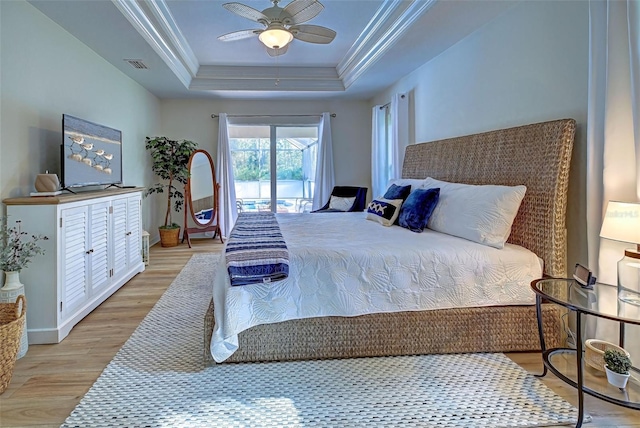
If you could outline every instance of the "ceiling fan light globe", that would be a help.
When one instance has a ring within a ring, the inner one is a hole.
[[[288,31],[283,29],[277,28],[269,29],[264,31],[259,34],[259,40],[266,46],[273,49],[277,49],[282,48],[290,43],[293,39],[293,35]]]

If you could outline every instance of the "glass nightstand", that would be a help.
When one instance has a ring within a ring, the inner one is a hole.
[[[638,316],[638,307],[620,300],[610,306],[597,304],[597,292],[583,288],[572,279],[541,279],[532,282],[531,286],[536,295],[536,306],[541,347],[544,366],[543,372],[539,377],[545,376],[549,370],[566,383],[576,388],[578,392],[578,409],[579,413],[576,427],[581,427],[584,416],[584,393],[615,404],[629,408],[640,410],[640,370],[633,366],[631,370],[632,375],[625,389],[620,389],[608,384],[606,378],[597,376],[584,369],[584,346],[582,340],[582,315],[592,316],[612,320],[619,323],[619,346],[624,347],[625,328],[627,324],[640,325],[640,316]],[[566,308],[576,314],[576,349],[566,348],[546,349],[542,327],[542,316],[541,305],[544,300],[553,302]],[[582,298],[574,298],[578,294]]]

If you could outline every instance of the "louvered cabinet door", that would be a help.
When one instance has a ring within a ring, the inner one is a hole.
[[[142,246],[141,203],[141,199],[140,194],[132,197],[127,198],[127,258],[128,266],[134,266],[142,262]]]
[[[87,286],[88,262],[89,255],[87,246],[88,240],[89,206],[83,206],[74,208],[65,209],[61,211],[62,228],[60,237],[62,250],[61,257],[61,297],[60,304],[61,319],[65,319],[88,299],[89,291]]]
[[[112,260],[113,278],[117,279],[128,271],[127,248],[127,234],[128,230],[127,225],[127,198],[119,198],[112,201],[113,212],[112,215]]]
[[[89,282],[92,292],[96,293],[110,285],[110,257],[109,250],[110,228],[110,217],[109,212],[111,203],[108,201],[90,205],[89,249]]]

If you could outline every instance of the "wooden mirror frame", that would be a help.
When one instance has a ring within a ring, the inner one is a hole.
[[[191,247],[190,234],[195,233],[214,232],[213,239],[218,235],[222,244],[223,242],[219,221],[219,185],[216,181],[215,169],[212,158],[206,150],[199,149],[194,151],[191,155],[188,163],[188,167],[190,175],[185,186],[184,228],[182,243],[186,239],[190,249]],[[210,219],[205,223],[201,223],[196,217],[196,215],[191,197],[191,177],[192,163],[195,156],[200,153],[204,154],[207,157],[211,170],[213,190],[213,211]],[[190,213],[191,219],[196,225],[192,227],[189,226],[187,210]]]

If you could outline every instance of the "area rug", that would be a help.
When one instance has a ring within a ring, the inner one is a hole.
[[[203,362],[203,319],[210,299],[212,279],[219,255],[214,254],[195,254],[64,423],[63,427],[367,427],[375,426],[465,427],[533,427],[575,423],[577,410],[503,354],[465,354],[367,358],[313,361],[225,364],[205,368]]]

